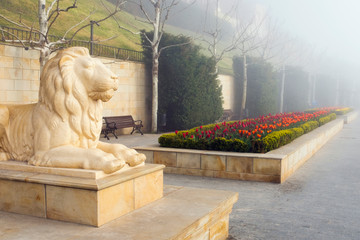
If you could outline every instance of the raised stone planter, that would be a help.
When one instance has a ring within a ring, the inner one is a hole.
[[[139,147],[135,148],[138,152],[144,153],[147,157],[147,162],[150,163],[164,164],[166,167],[163,172],[168,173],[202,176],[224,178],[252,181],[260,181],[280,183],[284,182],[288,177],[308,159],[333,136],[343,128],[344,119],[337,119],[316,129],[311,132],[300,137],[289,144],[278,149],[269,152],[265,154],[224,152],[168,148],[163,148],[156,146]]]
[[[358,116],[358,112],[354,111],[351,112],[346,114],[347,115],[341,115],[337,117],[340,118],[344,119],[344,124],[348,124],[352,121]]]

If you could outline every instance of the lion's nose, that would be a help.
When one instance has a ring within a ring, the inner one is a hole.
[[[118,77],[116,76],[112,76],[111,79],[113,79],[114,83],[114,90],[116,91],[118,88],[119,82],[118,81]]]

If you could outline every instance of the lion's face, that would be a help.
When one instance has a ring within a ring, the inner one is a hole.
[[[114,93],[118,87],[118,82],[117,78],[100,60],[92,58],[89,56],[80,56],[74,59],[74,72],[77,78],[82,81],[84,87],[85,87],[90,98],[94,100],[101,100],[105,102],[110,100]]]

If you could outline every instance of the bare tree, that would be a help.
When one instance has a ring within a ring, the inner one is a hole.
[[[78,7],[77,0],[72,0],[72,4],[66,7],[60,7],[60,0],[53,0],[50,5],[46,8],[46,0],[38,0],[38,13],[39,27],[30,26],[22,21],[21,20],[17,21],[0,14],[0,18],[2,18],[8,22],[13,24],[16,26],[29,31],[30,33],[28,39],[21,39],[10,32],[6,31],[0,27],[1,34],[4,41],[8,42],[21,44],[26,49],[35,49],[40,51],[40,71],[48,59],[51,53],[57,50],[65,44],[69,44],[73,40],[77,33],[92,24],[98,24],[114,15],[120,11],[120,6],[126,1],[122,0],[118,0],[112,12],[111,12],[105,17],[101,19],[93,19],[87,23],[84,23],[91,17],[92,13],[66,31],[63,36],[56,41],[52,42],[49,38],[49,33],[52,27],[60,15]],[[6,40],[4,32],[12,36],[14,40]],[[39,38],[37,39],[33,37],[34,34],[38,34]]]
[[[212,14],[209,13],[212,9],[210,5],[210,0],[207,0],[206,5],[205,17],[203,25],[203,32],[205,36],[200,39],[207,45],[207,49],[211,56],[214,60],[216,65],[216,70],[215,74],[219,73],[218,72],[218,64],[223,58],[225,54],[232,51],[236,49],[242,33],[236,32],[232,35],[230,40],[225,40],[224,37],[224,24],[231,24],[238,19],[237,16],[238,3],[236,0],[229,11],[224,14],[222,14],[219,4],[220,0],[215,0],[215,14],[213,23],[211,20]],[[219,43],[223,43],[223,47],[219,47]]]
[[[277,23],[268,18],[262,29],[260,36],[262,44],[258,47],[256,51],[258,56],[264,61],[270,61],[273,65],[277,71],[281,72],[280,97],[279,111],[283,113],[283,103],[285,87],[286,71],[286,65],[292,65],[294,60],[300,61],[301,55],[304,55],[305,52],[302,44],[294,39],[290,38],[287,34],[281,31]]]
[[[150,25],[153,31],[152,37],[150,36],[144,31],[134,32],[122,26],[118,22],[119,28],[124,29],[134,34],[143,34],[145,38],[148,42],[152,50],[152,117],[151,132],[158,132],[157,124],[158,114],[158,80],[159,58],[162,51],[168,48],[182,45],[189,44],[190,42],[179,44],[165,46],[160,48],[160,42],[164,33],[164,29],[172,11],[182,0],[133,0],[135,1],[128,1],[138,6],[143,14],[144,19],[135,18],[136,20],[144,22]],[[187,5],[191,6],[194,2]],[[144,5],[147,3],[149,5]]]
[[[259,37],[260,31],[265,19],[263,16],[261,19],[257,20],[254,17],[252,20],[245,23],[241,22],[238,23],[236,31],[239,37],[237,44],[237,49],[240,50],[241,55],[243,58],[243,79],[242,98],[240,108],[240,118],[241,120],[244,116],[246,106],[247,90],[247,55],[260,47],[263,43],[263,39]]]

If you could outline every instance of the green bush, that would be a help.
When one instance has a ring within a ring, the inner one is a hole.
[[[337,114],[334,113],[330,114],[327,116],[319,119],[319,125],[321,126],[335,119],[336,119],[336,115]]]
[[[202,54],[200,47],[191,42],[190,38],[183,36],[176,36],[169,34],[163,33],[159,48],[172,45],[180,45],[169,48],[163,50],[159,59],[158,103],[159,125],[164,123],[163,121],[165,117],[166,123],[162,130],[169,131],[180,129],[187,129],[204,124],[212,123],[219,119],[223,113],[222,102],[222,90],[216,72],[214,59]],[[149,72],[151,68],[152,51],[144,34],[142,34],[142,42],[144,50],[145,62]],[[152,37],[153,32],[146,32],[146,36]]]
[[[277,131],[271,133],[264,137],[261,141],[261,148],[257,149],[254,149],[255,152],[267,152],[280,147],[289,143],[295,139],[297,137],[302,135],[303,130],[300,128],[292,128],[294,129],[289,129]]]
[[[301,125],[300,128],[302,128],[305,134],[306,133],[307,133],[318,127],[319,127],[319,122],[317,121],[311,121],[307,122]]]
[[[182,133],[179,132],[178,134],[173,133],[169,134],[164,134],[159,137],[158,141],[161,147],[180,148],[194,149],[205,150],[226,151],[239,152],[248,152],[250,148],[248,144],[243,141],[239,139],[233,139],[217,138],[210,140],[200,139],[196,141],[192,139],[182,139]]]
[[[346,108],[344,108],[335,110],[335,114],[338,115],[343,115],[347,114],[347,113],[352,111],[353,109],[348,107]]]
[[[257,117],[260,115],[271,113],[276,113],[278,110],[278,86],[277,77],[275,73],[271,64],[259,58],[247,56],[247,88],[246,107],[248,111],[248,117]],[[235,80],[238,84],[235,84],[235,93],[236,102],[241,102],[242,97],[243,75],[243,56],[233,56],[233,68]],[[239,114],[240,108],[235,109],[235,114]]]

